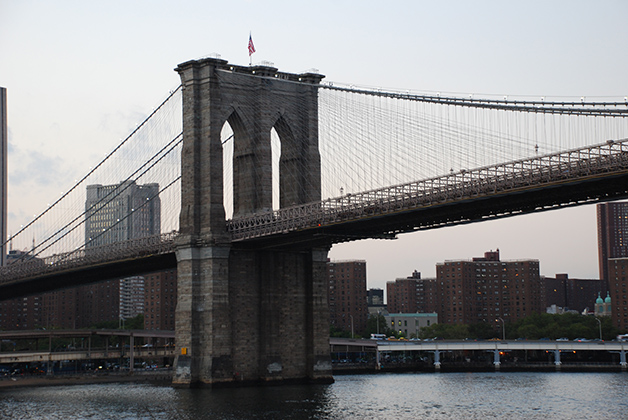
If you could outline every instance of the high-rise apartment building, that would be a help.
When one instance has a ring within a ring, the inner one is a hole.
[[[393,281],[388,281],[386,285],[387,289],[387,309],[389,313],[424,313],[433,312],[435,307],[434,302],[434,294],[435,278],[421,278],[421,273],[415,270],[412,275],[406,278],[398,278]]]
[[[329,292],[328,297],[330,312],[330,324],[341,330],[348,331],[352,331],[357,334],[363,332],[366,328],[368,313],[367,307],[366,276],[366,262],[363,260],[354,260],[350,261],[332,261],[327,263],[329,286]]]
[[[471,324],[485,321],[496,326],[501,320],[513,322],[519,319],[544,310],[542,298],[542,285],[540,277],[538,260],[501,261],[498,250],[485,253],[484,257],[474,258],[470,260],[447,261],[436,265],[437,276],[435,290],[437,305],[436,312],[440,323],[451,323]]]
[[[175,312],[177,300],[177,269],[172,269],[148,274],[144,276],[144,289],[145,293],[144,304],[144,328],[148,330],[175,330]]]
[[[119,319],[122,320],[133,318],[140,314],[144,314],[145,294],[145,289],[144,285],[145,281],[143,276],[132,276],[120,280],[119,285]]]
[[[628,293],[628,257],[620,258],[609,258],[608,263],[608,280],[609,292],[611,303],[611,311],[610,315],[613,323],[620,331],[623,334],[628,332],[628,301],[627,297]]]
[[[586,310],[593,311],[596,299],[599,294],[605,294],[603,288],[607,286],[600,279],[579,279],[569,278],[568,274],[556,274],[555,278],[543,277],[541,278],[545,295],[543,299],[545,308],[555,305],[566,310],[574,310],[581,313]]]
[[[598,254],[600,279],[604,282],[604,285],[608,284],[609,280],[608,265],[608,260],[612,258],[621,258],[628,257],[628,202],[599,203],[596,208],[597,212]],[[607,287],[606,285],[602,291],[606,291]]]

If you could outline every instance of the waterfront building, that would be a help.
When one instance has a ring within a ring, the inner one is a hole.
[[[434,324],[438,323],[438,315],[435,313],[392,313],[384,315],[387,325],[396,333],[405,338],[417,338],[421,328],[430,326]]]
[[[351,260],[347,261],[329,261],[327,264],[329,291],[328,296],[328,300],[330,312],[330,324],[338,329],[351,332],[358,334],[362,333],[366,328],[368,314],[367,303],[366,280],[366,261],[362,260]]]

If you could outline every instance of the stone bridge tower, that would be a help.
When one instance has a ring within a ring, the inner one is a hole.
[[[226,121],[232,126],[234,146],[233,172],[234,218],[272,209],[271,129],[275,128],[281,140],[280,177],[280,206],[320,200],[320,157],[318,149],[318,85],[324,76],[316,74],[288,74],[267,66],[234,66],[221,59],[202,59],[183,63],[177,67],[183,86],[183,132],[180,233],[177,245],[178,273],[178,300],[176,312],[176,334],[177,352],[173,382],[175,386],[209,386],[293,382],[331,382],[326,273],[327,249],[300,248],[296,249],[256,249],[245,244],[232,243],[226,229],[223,195],[223,149],[221,131]]]

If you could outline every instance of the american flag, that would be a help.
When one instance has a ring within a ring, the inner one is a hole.
[[[248,45],[249,56],[250,56],[255,52],[255,48],[252,39],[251,35],[250,33]]]

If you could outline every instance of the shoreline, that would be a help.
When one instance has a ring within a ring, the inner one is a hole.
[[[25,376],[11,377],[0,379],[0,390],[27,387],[86,385],[92,384],[109,383],[148,383],[160,385],[170,385],[172,381],[172,377],[171,372],[157,372],[153,373],[131,374],[107,374],[55,376]]]
[[[172,371],[160,372],[145,372],[132,374],[126,373],[104,373],[79,375],[29,376],[7,377],[0,379],[0,390],[31,387],[68,386],[113,383],[123,383],[152,384],[162,386],[172,386]],[[378,370],[370,368],[337,368],[333,370],[333,376],[340,376],[358,374],[412,373],[434,373],[475,372],[502,372],[506,373],[519,372],[540,372],[555,373],[566,372],[601,373],[627,373],[626,369],[615,366],[585,365],[564,365],[557,369],[555,366],[529,366],[525,367],[503,366],[499,370],[492,367],[477,367],[473,368],[456,366],[443,366],[440,370],[436,370],[432,367],[428,368],[407,367],[385,368]]]

